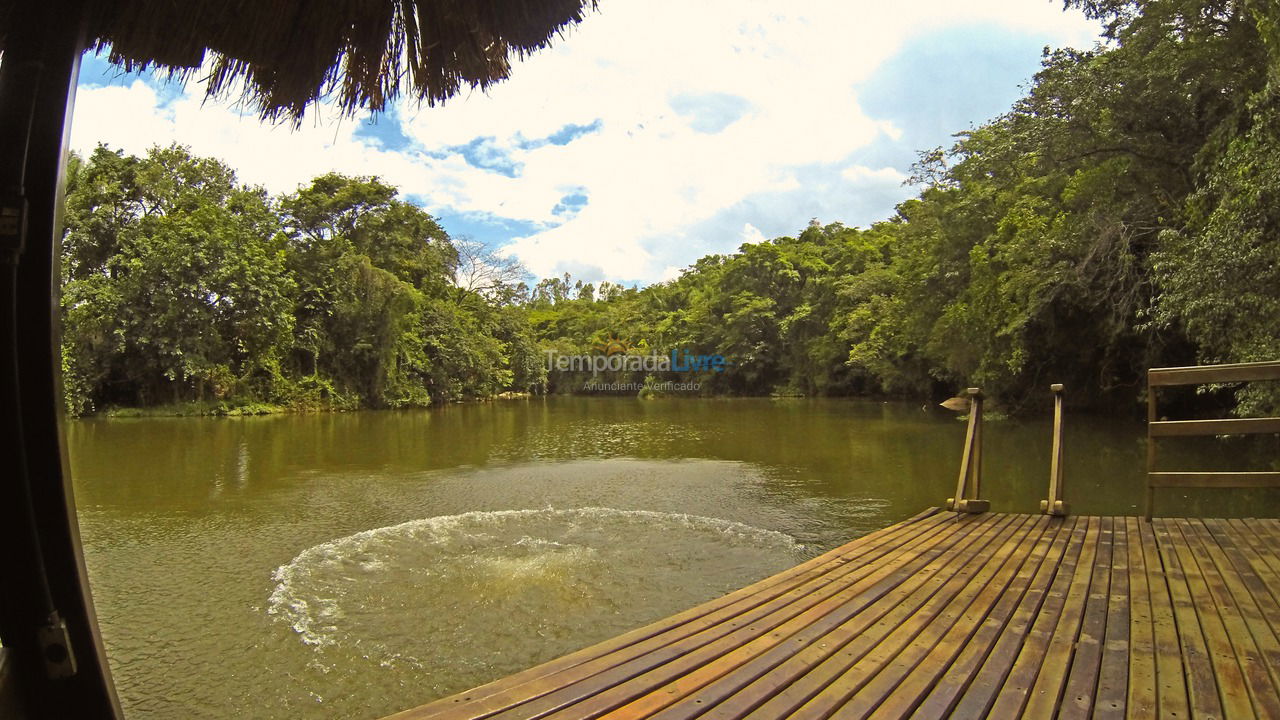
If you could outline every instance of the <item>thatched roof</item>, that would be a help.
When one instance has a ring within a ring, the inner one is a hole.
[[[507,77],[512,59],[544,47],[567,25],[582,21],[585,10],[595,8],[595,0],[101,0],[92,3],[89,32],[98,50],[108,50],[110,60],[128,70],[159,68],[186,78],[207,63],[212,69],[207,88],[212,96],[243,89],[265,118],[300,118],[307,106],[320,98],[332,96],[344,111],[379,110],[399,94],[435,105],[465,88],[484,88]],[[11,6],[28,0],[0,0],[0,19],[9,17]],[[0,22],[0,48],[5,29]]]

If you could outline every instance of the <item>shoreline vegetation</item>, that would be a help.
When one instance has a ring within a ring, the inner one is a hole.
[[[1011,416],[1048,409],[1050,383],[1064,383],[1076,408],[1138,415],[1148,367],[1275,359],[1280,352],[1280,33],[1280,11],[1246,3],[1067,1],[1105,22],[1107,42],[1088,50],[1049,50],[1025,95],[1000,117],[958,134],[954,145],[922,152],[908,182],[919,191],[889,218],[863,229],[813,221],[794,237],[780,237],[699,259],[675,279],[641,288],[552,276],[529,287],[519,264],[467,238],[453,238],[430,215],[376,178],[327,174],[283,196],[242,184],[226,164],[173,145],[135,157],[103,147],[69,162],[62,268],[63,370],[68,414],[156,412],[187,407],[230,413],[420,407],[512,393],[572,393],[586,383],[696,382],[704,396],[885,396],[937,401],[978,385]],[[675,352],[728,358],[724,372],[547,372],[545,356],[599,353],[661,354]],[[1280,410],[1280,387],[1249,387],[1209,389],[1207,402],[1243,415]]]
[[[295,407],[255,402],[242,402],[230,401],[191,401],[144,407],[107,407],[93,414],[80,417],[118,418],[123,419],[169,417],[258,417],[271,415],[340,412],[352,412],[371,408],[344,409],[336,408]],[[535,397],[529,393],[521,393],[508,391],[489,397],[455,401],[456,403],[469,402],[494,402]]]
[[[90,418],[120,419],[217,417],[228,418],[262,417],[276,415],[367,411],[375,408],[338,409],[334,408],[301,408],[263,403],[209,402],[190,401],[147,407],[108,407],[89,415],[77,416],[73,419]],[[631,397],[641,400],[650,400],[676,398],[705,399],[710,396],[689,395],[676,392],[664,392],[650,383],[643,383],[636,393],[578,393],[574,396],[616,397],[621,398]],[[545,394],[506,392],[494,396],[455,401],[451,404],[485,403],[549,397]],[[776,393],[769,396],[754,398],[780,401],[805,400],[807,395]],[[1007,413],[997,410],[984,413],[984,421],[998,422],[1012,419]],[[890,401],[887,397],[858,396],[847,399],[873,401]],[[956,412],[955,417],[958,421],[967,422],[968,412]],[[411,409],[428,410],[439,405]],[[921,409],[929,409],[927,403]]]

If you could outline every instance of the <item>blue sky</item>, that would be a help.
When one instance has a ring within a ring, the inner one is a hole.
[[[485,93],[466,93],[435,109],[400,104],[375,118],[338,118],[327,105],[317,108],[298,129],[260,124],[252,110],[219,101],[205,102],[198,78],[185,87],[149,76],[123,75],[100,58],[85,58],[71,143],[82,152],[102,143],[139,154],[152,144],[178,142],[229,162],[243,180],[282,193],[328,170],[381,177],[441,219],[450,234],[471,236],[522,260],[536,277],[569,272],[585,279],[642,283],[669,278],[706,253],[731,251],[743,242],[799,232],[811,218],[864,226],[886,217],[913,191],[902,184],[919,150],[952,143],[952,135],[1005,111],[1035,72],[1044,46],[1090,46],[1098,35],[1096,26],[1053,0],[977,0],[969,4],[923,1],[896,4],[707,0],[696,5],[658,0],[602,0],[599,10],[557,44],[515,66],[510,79]]]

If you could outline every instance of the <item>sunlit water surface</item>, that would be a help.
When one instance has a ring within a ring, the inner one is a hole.
[[[953,490],[964,429],[953,414],[912,404],[857,401],[665,400],[555,398],[448,407],[439,410],[231,419],[82,420],[69,424],[69,442],[86,558],[115,683],[129,718],[377,718],[528,667],[708,600],[943,501]],[[1139,424],[1081,418],[1067,426],[1068,498],[1078,513],[1134,514],[1141,499],[1142,429]],[[1046,487],[1050,437],[1047,421],[988,424],[983,494],[1001,511],[1034,511]],[[1280,499],[1271,491],[1162,495],[1162,508],[1170,514],[1275,515]],[[1234,448],[1209,445],[1173,457],[1188,466],[1236,459]]]

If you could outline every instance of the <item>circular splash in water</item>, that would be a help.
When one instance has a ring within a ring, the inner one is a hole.
[[[808,556],[805,548],[787,535],[724,520],[680,514],[598,508],[476,512],[424,519],[362,532],[309,548],[275,571],[276,586],[269,599],[268,612],[290,625],[304,643],[314,646],[333,664],[349,653],[388,666],[406,665],[430,671],[435,685],[450,686],[450,675],[474,676],[477,671],[512,672],[687,608],[792,565]]]

